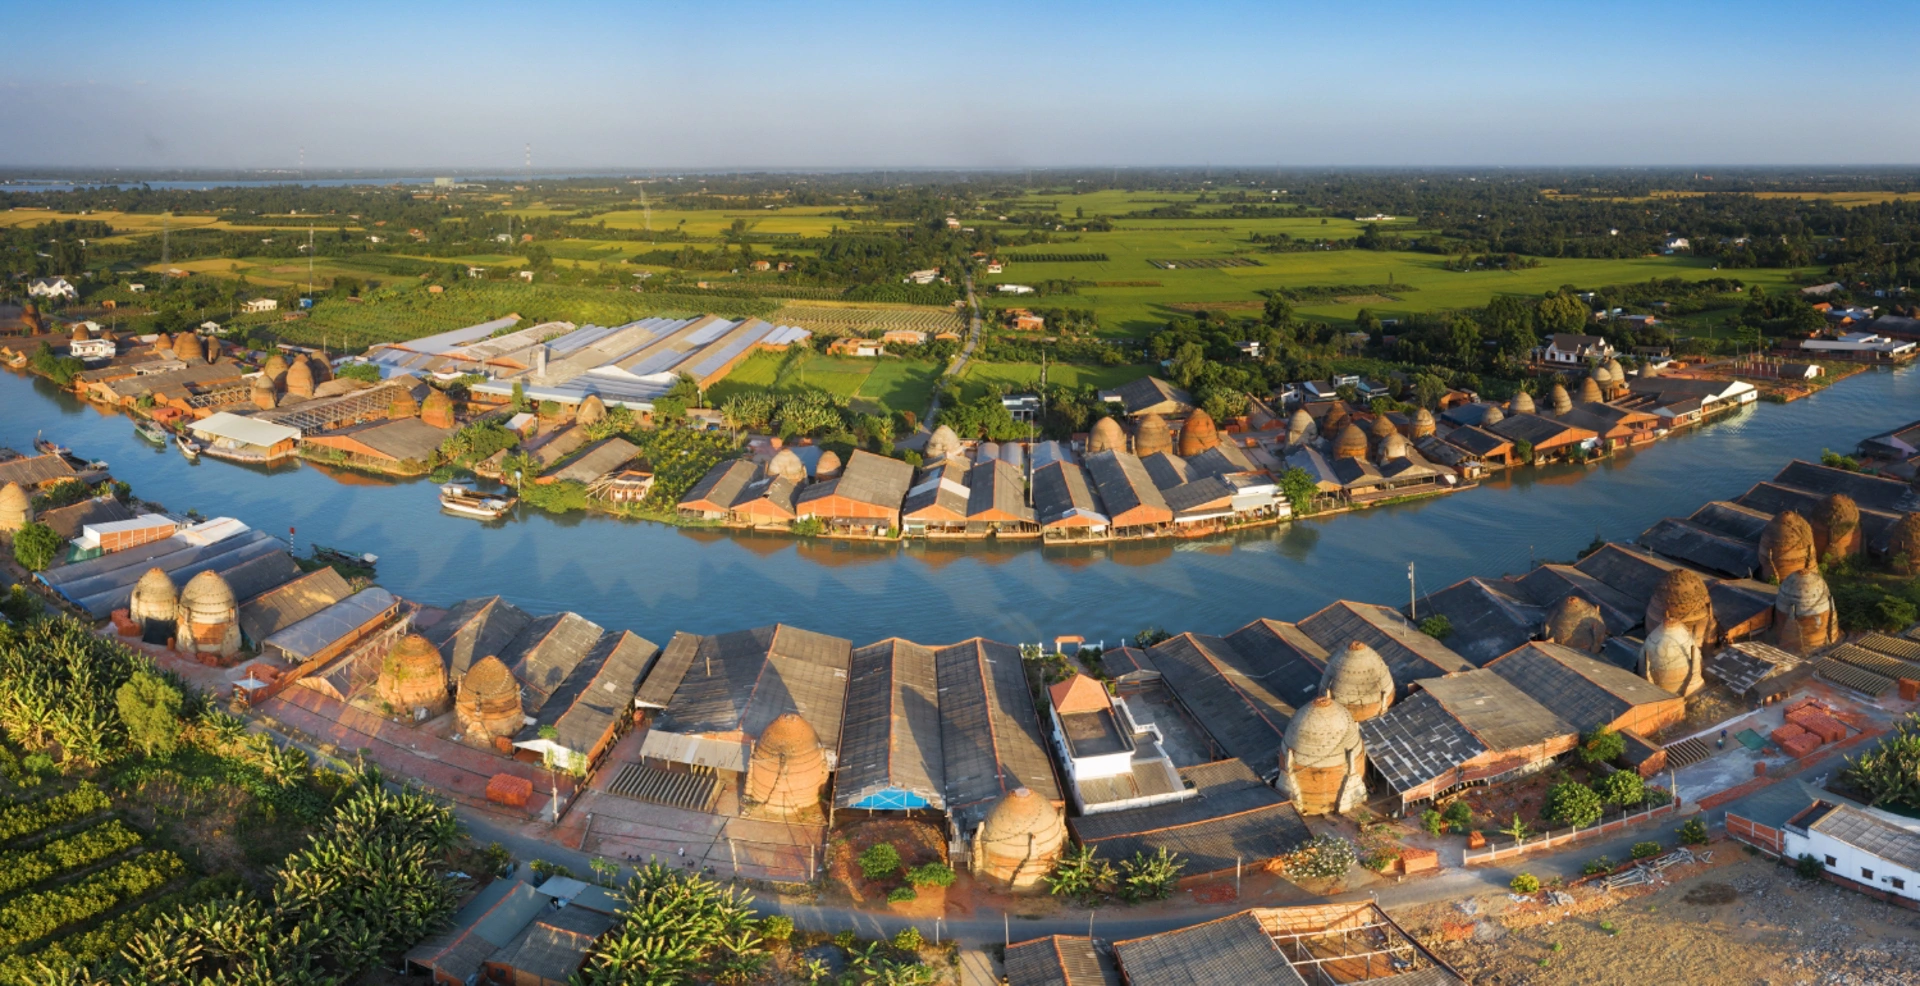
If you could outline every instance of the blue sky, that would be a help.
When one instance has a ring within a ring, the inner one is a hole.
[[[1915,37],[1920,3],[1647,2],[895,3],[89,3],[80,7],[0,0],[10,42],[0,78],[0,166],[294,167],[304,144],[308,167],[517,168],[530,141],[536,168],[1017,167],[1188,164],[1290,166],[1893,164],[1920,162],[1920,86],[1892,66],[1903,56],[1873,40]]]

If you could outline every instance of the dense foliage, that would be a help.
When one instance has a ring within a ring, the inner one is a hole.
[[[654,862],[639,869],[622,894],[623,904],[614,929],[601,939],[577,979],[581,986],[663,986],[709,978],[740,983],[759,971],[768,961],[751,906],[753,897],[695,875],[683,875]]]
[[[1873,748],[1849,759],[1841,779],[1856,790],[1871,805],[1892,805],[1910,808],[1920,807],[1920,714],[1910,714]]]

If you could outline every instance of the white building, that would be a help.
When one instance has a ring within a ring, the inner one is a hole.
[[[1104,685],[1089,676],[1079,674],[1049,687],[1050,734],[1069,782],[1071,797],[1081,814],[1096,814],[1192,798],[1196,792],[1188,790],[1164,748],[1164,736],[1155,724],[1136,722],[1131,706],[1111,696]]]
[[[1684,237],[1673,237],[1666,240],[1663,245],[1663,253],[1668,254],[1672,254],[1690,249],[1690,241]]]
[[[127,285],[128,289],[131,293],[138,294],[145,293],[147,286],[143,283],[132,283]]]
[[[912,271],[903,281],[922,285],[929,284],[939,278],[940,273],[938,269]]]
[[[1819,861],[1830,876],[1855,889],[1920,902],[1920,834],[1882,819],[1869,812],[1844,804],[1817,801],[1787,821],[1784,832],[1785,855],[1792,860],[1810,856]]]
[[[97,322],[87,321],[78,324],[74,338],[69,342],[69,355],[84,360],[103,360],[113,358],[117,353],[117,344],[112,334],[104,330]]]
[[[1536,359],[1544,363],[1569,366],[1583,366],[1591,362],[1601,362],[1616,357],[1615,349],[1603,337],[1592,335],[1557,333],[1551,336],[1547,344],[1535,350]]]
[[[278,300],[270,298],[255,298],[242,303],[241,308],[243,312],[251,314],[269,312],[278,309]]]
[[[1867,332],[1853,332],[1844,334],[1838,339],[1806,339],[1801,342],[1801,348],[1808,351],[1874,355],[1884,358],[1906,355],[1915,349],[1916,343],[1896,340],[1889,337]]]
[[[1034,288],[1030,286],[1017,284],[998,284],[995,289],[1000,293],[1022,295],[1034,293]]]
[[[62,298],[68,300],[77,299],[77,289],[63,277],[34,278],[29,284],[28,293],[30,297],[41,298]]]

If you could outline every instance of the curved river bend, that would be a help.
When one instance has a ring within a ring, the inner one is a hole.
[[[1407,565],[1415,562],[1419,592],[1432,592],[1467,576],[1518,573],[1537,560],[1570,559],[1596,537],[1628,540],[1665,515],[1690,513],[1704,501],[1735,496],[1795,458],[1817,459],[1823,449],[1851,450],[1860,439],[1920,416],[1920,370],[1872,370],[1789,406],[1765,404],[1600,465],[1529,470],[1461,494],[1205,540],[1063,547],[1010,542],[871,544],[756,537],[592,516],[533,513],[492,526],[442,513],[429,481],[390,481],[303,464],[265,472],[215,460],[194,464],[137,440],[129,418],[84,403],[36,378],[0,372],[0,444],[26,451],[38,431],[110,466],[144,498],[213,516],[233,516],[271,533],[295,528],[302,551],[311,541],[380,555],[380,584],[432,606],[496,592],[534,613],[575,610],[608,628],[630,628],[662,644],[675,630],[713,632],[783,621],[865,643],[896,635],[936,644],[978,635],[1030,642],[1072,632],[1111,643],[1147,625],[1221,634],[1259,617],[1295,620],[1340,597],[1397,604],[1408,596]]]

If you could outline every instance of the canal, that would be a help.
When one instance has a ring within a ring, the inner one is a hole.
[[[1460,494],[1206,540],[1064,547],[1019,543],[878,545],[746,536],[595,516],[531,513],[490,526],[441,512],[430,481],[394,481],[300,464],[268,472],[213,460],[195,464],[136,439],[130,418],[88,405],[36,378],[0,372],[0,444],[25,451],[38,432],[100,460],[141,496],[179,510],[234,517],[274,534],[294,529],[301,552],[313,542],[380,555],[380,583],[403,596],[435,606],[495,592],[536,614],[572,609],[607,627],[632,629],[662,644],[676,630],[712,632],[782,621],[866,643],[894,635],[937,644],[977,635],[1027,643],[1071,632],[1112,643],[1146,625],[1221,634],[1258,617],[1295,620],[1340,597],[1401,605],[1408,598],[1408,563],[1414,563],[1419,592],[1434,592],[1463,577],[1519,573],[1536,561],[1569,560],[1596,537],[1627,540],[1666,515],[1689,513],[1706,500],[1735,496],[1795,458],[1818,459],[1823,449],[1851,450],[1861,438],[1920,416],[1920,371],[1872,370],[1794,404],[1758,406],[1597,466],[1529,470]]]

